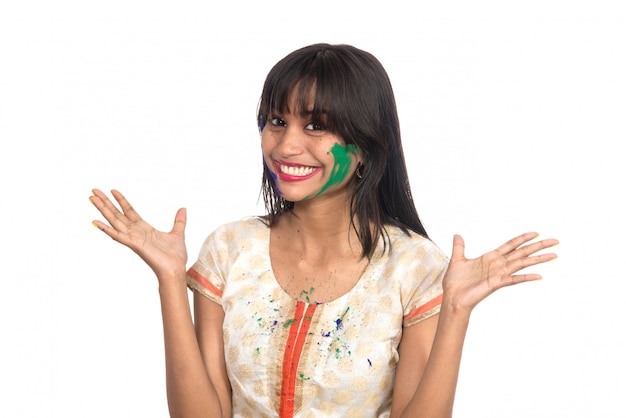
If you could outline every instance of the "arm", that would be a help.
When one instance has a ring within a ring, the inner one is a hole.
[[[223,330],[224,312],[222,307],[201,294],[194,292],[194,312],[196,336],[202,357],[206,366],[206,371],[210,379],[214,384],[215,389],[219,398],[222,409],[222,416],[227,417],[231,417],[231,388],[226,369],[223,336]]]
[[[416,324],[403,329],[402,338],[398,348],[399,356],[399,360],[396,369],[393,393],[391,414],[390,418],[398,418],[411,400],[422,379],[423,374],[432,349],[432,344],[437,328],[439,315],[435,315]]]
[[[171,417],[230,417],[230,397],[223,396],[224,380],[220,379],[216,381],[212,379],[220,376],[221,368],[219,363],[215,364],[215,358],[204,358],[196,334],[192,320],[184,273],[180,273],[179,279],[173,283],[161,284],[159,288],[161,301],[165,348],[167,397]],[[218,316],[211,321],[221,327]],[[221,364],[225,363],[222,356]],[[213,360],[209,364],[206,360]],[[218,304],[217,308],[222,309]]]
[[[214,385],[203,359],[194,329],[188,297],[186,282],[186,265],[187,257],[184,239],[184,232],[186,221],[186,213],[183,208],[177,212],[172,230],[168,233],[158,231],[142,220],[121,193],[113,191],[113,195],[120,206],[121,212],[100,190],[94,190],[90,200],[110,224],[94,220],[94,225],[116,241],[130,248],[142,258],[154,271],[158,279],[163,323],[166,367],[166,378],[169,409],[172,417],[221,417],[231,406],[225,405],[223,409],[218,392],[223,384]]]
[[[442,306],[440,314],[417,324],[404,329],[399,349],[400,358],[396,371],[396,377],[393,396],[391,418],[406,417],[416,418],[421,417],[451,417],[454,402],[462,352],[469,316],[455,315]]]
[[[554,253],[535,255],[539,251],[558,244],[558,240],[550,239],[528,244],[538,234],[528,233],[514,238],[497,249],[476,259],[466,259],[464,255],[464,242],[460,236],[455,236],[450,264],[443,282],[444,295],[437,323],[431,318],[404,330],[399,349],[400,358],[397,369],[391,417],[432,418],[451,418],[463,347],[471,312],[478,303],[499,288],[541,278],[535,274],[514,274],[525,268],[552,260],[557,257]],[[427,347],[432,341],[430,352]]]

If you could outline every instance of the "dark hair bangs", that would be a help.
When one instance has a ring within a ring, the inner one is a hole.
[[[261,97],[258,110],[258,127],[262,131],[272,112],[287,113],[310,116],[313,120],[323,121],[325,126],[329,131],[336,132],[340,121],[346,117],[336,112],[346,108],[345,103],[337,104],[337,89],[343,84],[331,75],[338,73],[329,67],[333,63],[323,57],[325,51],[321,51],[313,56],[305,56],[299,60],[295,57],[281,61],[272,69],[266,80]]]

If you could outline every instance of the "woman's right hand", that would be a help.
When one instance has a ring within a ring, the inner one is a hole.
[[[101,190],[94,189],[90,200],[108,222],[108,225],[101,221],[94,221],[93,224],[114,240],[130,248],[148,264],[160,280],[166,277],[180,276],[186,271],[187,255],[184,237],[184,233],[186,222],[186,211],[183,207],[176,212],[173,229],[169,232],[159,231],[143,220],[119,191],[112,190],[111,194],[119,204],[121,212],[107,197]]]

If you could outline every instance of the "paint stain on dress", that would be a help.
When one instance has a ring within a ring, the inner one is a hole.
[[[336,328],[336,330],[340,330],[343,329],[343,322],[346,315],[350,309],[350,307],[348,307],[345,311],[340,317],[335,320]]]

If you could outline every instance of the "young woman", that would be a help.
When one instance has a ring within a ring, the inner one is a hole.
[[[207,238],[196,262],[186,271],[187,257],[184,239],[186,211],[180,208],[170,233],[157,231],[142,219],[119,191],[111,191],[121,211],[100,190],[93,190],[92,202],[108,222],[94,221],[95,225],[113,239],[132,249],[155,271],[159,284],[164,329],[168,399],[172,417],[451,417],[463,343],[473,307],[500,287],[538,279],[539,275],[517,273],[522,269],[554,259],[556,254],[539,252],[558,243],[553,239],[533,241],[537,233],[525,233],[477,259],[465,259],[463,238],[455,235],[450,259],[428,238],[413,204],[402,148],[394,96],[385,70],[373,55],[348,45],[315,44],[295,51],[277,63],[267,76],[259,107],[258,118],[264,162],[263,191],[268,214],[222,225]],[[188,287],[194,291],[193,319],[187,296]]]

